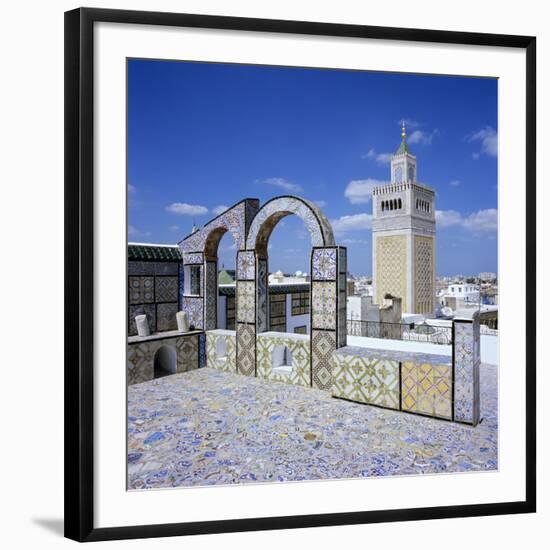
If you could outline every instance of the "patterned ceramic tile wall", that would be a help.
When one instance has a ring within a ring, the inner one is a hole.
[[[180,262],[178,266],[178,308],[181,312],[182,308],[182,300],[184,293],[184,272],[183,263]]]
[[[343,247],[339,247],[338,250],[338,318],[338,338],[337,347],[339,348],[347,345],[347,249]]]
[[[236,359],[236,335],[235,331],[219,330],[215,330],[206,332],[206,344],[207,366],[218,370],[234,373],[237,372]]]
[[[311,337],[312,368],[312,384],[314,388],[331,391],[333,381],[332,374],[332,364],[331,360],[332,354],[336,348],[336,335],[334,331],[326,331],[313,329]]]
[[[362,357],[351,354],[338,354],[332,356],[332,369],[333,379],[332,394],[337,397],[345,398],[354,401],[395,409],[399,409],[400,390],[399,385],[399,373],[400,365],[399,361],[376,357]]]
[[[178,268],[179,262],[169,262],[163,261],[165,262],[153,262],[153,268],[154,274],[159,276],[166,275],[178,275]]]
[[[129,276],[128,289],[129,293],[128,300],[130,304],[136,304],[153,303],[155,299],[154,277],[150,276]]]
[[[154,263],[149,261],[128,261],[128,276],[135,275],[154,275]]]
[[[254,280],[255,276],[255,253],[252,251],[239,251],[237,261],[237,275],[239,280]]]
[[[199,334],[191,334],[176,337],[145,341],[128,344],[127,349],[127,381],[128,385],[136,384],[154,379],[154,367],[155,355],[160,348],[165,346],[176,350],[176,373],[186,372],[198,368],[199,364]]]
[[[312,282],[312,302],[311,306],[312,316],[312,324],[313,328],[322,329],[336,330],[337,303],[336,286],[336,282]]]
[[[187,311],[189,318],[189,323],[197,329],[203,329],[203,297],[195,297],[183,296],[182,299],[182,311]]]
[[[194,252],[190,253],[186,253],[182,255],[182,262],[184,265],[195,264],[202,264],[204,260],[204,256],[202,252]]]
[[[159,332],[173,330],[177,328],[176,314],[178,310],[178,306],[177,301],[173,303],[160,303],[156,305],[156,331]]]
[[[198,368],[202,368],[206,366],[206,337],[205,333],[200,333],[199,336],[199,363]]]
[[[337,277],[337,248],[317,248],[312,250],[312,279],[315,281],[334,281]]]
[[[177,373],[185,372],[199,368],[199,335],[197,334],[187,336],[179,337],[172,339],[176,346],[177,354]]]
[[[237,281],[237,321],[248,323],[255,323],[255,283],[252,281]]]
[[[214,330],[217,326],[217,303],[218,283],[217,279],[218,275],[217,270],[217,261],[206,261],[204,270],[205,278],[204,282],[205,310],[205,315],[204,324],[205,330]]]
[[[157,276],[155,279],[155,302],[178,302],[178,288],[179,284],[178,277],[170,276]]]
[[[292,384],[307,387],[311,386],[311,375],[310,346],[308,338],[285,337],[284,335],[275,335],[271,332],[257,335],[257,376],[264,379]],[[290,373],[283,374],[282,372],[273,369],[273,355],[274,351],[277,346],[287,347],[292,357],[292,369]]]
[[[475,425],[479,422],[479,367],[480,363],[479,342],[479,317],[476,316],[472,321],[458,320],[453,321],[454,335],[454,341],[453,348],[455,368],[454,409],[454,420]]]
[[[401,386],[402,398],[401,402],[402,410],[447,419],[452,419],[452,367],[445,365],[438,365],[427,363],[417,363],[405,360],[402,364],[402,382]]]
[[[257,322],[258,332],[260,333],[268,330],[268,317],[269,313],[268,300],[269,299],[268,292],[268,262],[264,259],[259,259],[258,262],[257,296]]]
[[[255,348],[256,340],[256,335],[255,326],[252,324],[237,323],[237,369],[238,373],[249,376],[255,376],[256,366]]]
[[[157,346],[153,346],[148,342],[138,344],[128,345],[127,352],[127,384],[132,385],[154,379],[154,365],[153,361]]]

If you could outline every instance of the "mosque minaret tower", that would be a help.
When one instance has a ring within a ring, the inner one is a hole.
[[[435,309],[435,193],[433,189],[417,181],[417,162],[408,145],[405,124],[402,123],[401,144],[391,160],[391,183],[375,187],[373,193],[373,269],[374,301],[382,305],[385,296],[389,294],[402,299],[402,311],[410,313],[433,314]]]

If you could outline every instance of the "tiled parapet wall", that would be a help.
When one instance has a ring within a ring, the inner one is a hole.
[[[452,375],[452,357],[446,356],[387,350],[380,350],[348,346],[336,350],[332,356],[332,367],[333,379],[332,394],[336,397],[397,410],[451,420],[453,416]]]
[[[455,384],[454,391],[454,417],[456,421],[477,425],[480,420],[480,389],[479,384],[480,372],[480,332],[479,315],[477,311],[470,316],[466,317],[456,317],[453,321],[453,349]]]
[[[402,365],[401,378],[401,407],[403,411],[452,420],[452,365],[444,364],[431,357],[428,361],[404,361]]]
[[[333,354],[333,381],[332,392],[333,396],[347,399],[358,402],[376,405],[397,410],[400,408],[400,365],[399,361],[374,354],[365,354],[361,348],[343,348],[338,352]]]
[[[207,356],[206,366],[212,368],[226,372],[237,373],[236,352],[236,331],[218,329],[206,332],[206,358]]]
[[[176,355],[176,372],[180,373],[199,368],[199,340],[200,332],[181,333],[177,331],[170,331],[145,337],[133,336],[128,338],[127,351],[127,384],[130,385],[154,379],[154,372],[155,356],[160,349],[165,346],[175,351]]]
[[[265,332],[257,335],[257,377],[269,380],[287,383],[307,387],[311,387],[311,373],[310,344],[308,335],[279,333],[275,332]],[[278,360],[284,352],[285,347],[288,351],[287,356],[290,360],[291,364],[281,367]]]

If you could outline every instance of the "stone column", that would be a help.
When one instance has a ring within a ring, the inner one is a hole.
[[[454,400],[454,421],[463,422],[476,426],[480,420],[480,333],[479,312],[475,311],[471,316],[464,316],[456,317],[453,321],[453,338]]]
[[[205,259],[203,272],[204,276],[203,295],[204,293],[204,330],[213,330],[217,328],[217,318],[218,286],[217,282],[218,274],[217,261]]]
[[[346,260],[346,249],[338,247],[313,247],[311,257],[311,360],[312,386],[319,389],[331,390],[333,381],[331,357],[334,350],[346,344],[346,273],[347,269]]]
[[[256,372],[256,324],[257,316],[256,311],[257,295],[256,272],[256,253],[252,250],[240,250],[237,255],[236,311],[237,368],[237,373],[249,376],[255,376]]]

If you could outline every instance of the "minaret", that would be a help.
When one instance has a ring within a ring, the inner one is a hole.
[[[417,167],[416,158],[409,149],[405,125],[402,121],[400,146],[392,157],[390,183],[373,188],[373,269],[374,301],[381,305],[387,294],[402,298],[402,312],[412,313],[433,314],[435,306],[435,193],[433,189],[417,181]]]

